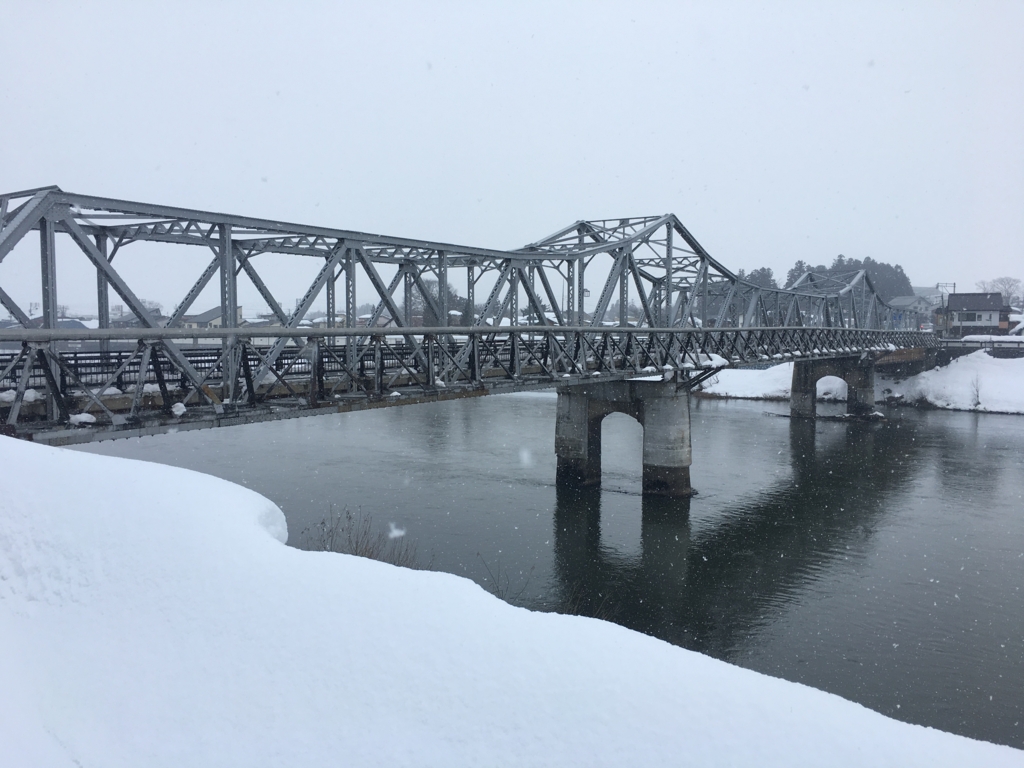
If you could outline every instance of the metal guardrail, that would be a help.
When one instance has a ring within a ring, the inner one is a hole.
[[[1004,337],[997,337],[985,340],[943,339],[939,341],[939,347],[949,349],[1024,349],[1024,337],[1017,337],[1008,336]]]

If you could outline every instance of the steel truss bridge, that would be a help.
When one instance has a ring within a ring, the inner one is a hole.
[[[560,386],[598,377],[617,379],[659,375],[691,388],[723,367],[850,356],[935,345],[934,337],[903,327],[902,316],[880,300],[864,271],[839,279],[807,273],[789,290],[766,289],[743,279],[712,258],[674,215],[578,222],[522,249],[503,251],[294,224],[75,194],[50,187],[0,195],[0,262],[33,232],[38,233],[40,317],[31,317],[0,263],[0,300],[15,323],[0,332],[0,416],[8,433],[65,443],[464,396],[528,388]],[[155,316],[113,261],[129,246],[147,242],[199,247],[212,258],[167,318]],[[58,315],[57,243],[95,270],[97,330],[67,328]],[[308,289],[290,313],[259,272],[279,254],[307,256],[319,267]],[[182,328],[194,303],[215,278],[219,287],[220,327]],[[239,320],[238,289],[247,280],[267,305],[272,324],[253,326]],[[131,313],[131,324],[111,322],[111,290]],[[308,316],[318,300],[327,305],[318,327],[310,326]],[[453,301],[465,309],[466,325],[451,325]],[[357,323],[356,302],[368,299],[374,312]],[[596,307],[584,312],[588,286],[597,290]],[[606,317],[615,302],[618,316]]]

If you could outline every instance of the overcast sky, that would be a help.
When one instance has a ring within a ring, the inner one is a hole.
[[[782,277],[796,259],[827,264],[838,254],[901,263],[916,286],[955,281],[961,288],[1005,274],[1024,278],[1024,2],[940,3],[921,3],[383,3],[4,3],[0,55],[0,190],[52,184],[77,192],[483,246],[517,248],[575,220],[675,212],[710,253],[733,270],[770,266]],[[182,293],[177,281],[150,274],[146,291],[172,306]]]

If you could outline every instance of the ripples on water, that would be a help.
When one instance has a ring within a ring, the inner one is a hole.
[[[492,589],[492,575],[525,606],[599,616],[730,662],[830,691],[896,718],[1024,748],[1024,417],[897,410],[882,424],[789,421],[785,404],[695,400],[692,409],[695,499],[684,501],[645,499],[640,495],[641,426],[617,414],[604,421],[603,489],[571,493],[554,488],[554,394],[543,393],[466,400],[96,444],[83,449],[189,467],[241,483],[270,497],[286,511],[292,536],[320,520],[332,504],[369,513],[382,526],[401,525],[433,567],[467,576]]]

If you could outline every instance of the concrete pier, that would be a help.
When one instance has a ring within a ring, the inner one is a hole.
[[[634,380],[580,384],[561,387],[558,392],[555,445],[557,460],[557,479],[560,484],[599,485],[601,478],[601,422],[609,413],[624,413],[638,420],[644,428],[643,447],[643,494],[686,498],[692,494],[689,470],[691,463],[689,393],[672,382]]]
[[[825,376],[837,376],[846,382],[848,387],[847,402],[847,413],[854,415],[865,415],[874,411],[874,361],[869,357],[864,359],[856,358],[842,358],[800,361],[794,362],[790,404],[791,416],[801,418],[814,418],[816,414],[816,383]]]

